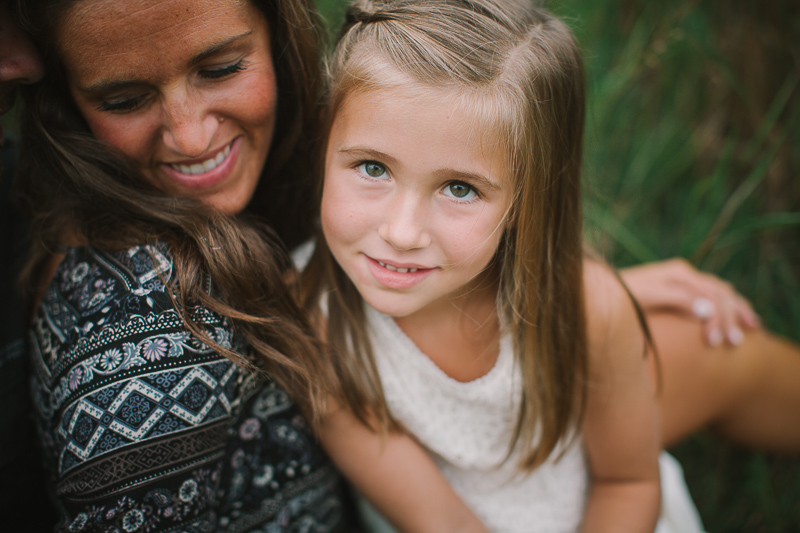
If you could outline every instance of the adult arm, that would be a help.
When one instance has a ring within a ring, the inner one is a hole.
[[[192,337],[185,329],[160,281],[160,274],[168,277],[171,263],[161,248],[141,247],[110,255],[84,248],[72,250],[61,263],[43,298],[33,322],[34,401],[43,445],[61,515],[58,531],[138,530],[159,531],[213,527],[222,454],[230,427],[238,374],[232,363]],[[218,316],[199,312],[199,320],[225,343],[229,328]]]

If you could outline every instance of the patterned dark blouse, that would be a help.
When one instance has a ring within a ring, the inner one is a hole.
[[[172,262],[167,248],[143,246],[112,254],[89,248],[71,248],[46,292],[32,327],[33,391],[40,433],[61,514],[60,531],[168,532],[254,531],[273,532],[306,531],[313,532],[350,531],[340,476],[328,460],[288,395],[271,381],[259,381],[205,345],[184,328],[160,280],[171,276]],[[239,348],[229,323],[202,307],[196,311],[198,320],[222,346]]]

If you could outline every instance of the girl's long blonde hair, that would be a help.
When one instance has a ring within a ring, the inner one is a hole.
[[[496,257],[499,274],[498,310],[511,332],[524,384],[521,406],[510,448],[521,453],[521,468],[532,469],[544,461],[583,416],[587,382],[587,356],[582,269],[582,215],[580,181],[584,111],[584,77],[580,53],[570,30],[562,22],[525,0],[357,0],[350,8],[328,69],[327,118],[328,130],[344,99],[357,92],[386,89],[398,78],[387,74],[398,71],[423,86],[451,89],[476,104],[478,127],[498,131],[514,180],[514,198],[506,230]],[[368,336],[362,299],[320,238],[315,254],[305,273],[305,303],[312,310],[327,293],[329,340],[347,403],[364,422],[390,429],[398,427],[385,403]]]

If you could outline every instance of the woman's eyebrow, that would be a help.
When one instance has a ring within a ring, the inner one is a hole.
[[[140,85],[141,81],[133,79],[128,80],[101,80],[95,83],[85,86],[78,87],[78,90],[84,93],[106,93],[121,90],[130,87]],[[251,30],[231,37],[210,46],[191,58],[188,64],[191,67],[195,66],[218,53],[223,51],[231,45],[244,38],[251,35],[254,32]]]
[[[210,46],[192,58],[189,63],[190,66],[195,66],[206,59],[213,56],[239,40],[252,34],[252,30],[229,38],[225,40]]]

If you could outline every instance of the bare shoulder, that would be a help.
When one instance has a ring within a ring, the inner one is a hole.
[[[645,339],[641,323],[639,321],[634,303],[621,281],[610,266],[600,261],[592,259],[584,259],[584,286],[588,347],[592,374],[597,375],[598,369],[603,368],[619,371],[633,363],[636,367],[643,357],[645,346]]]

